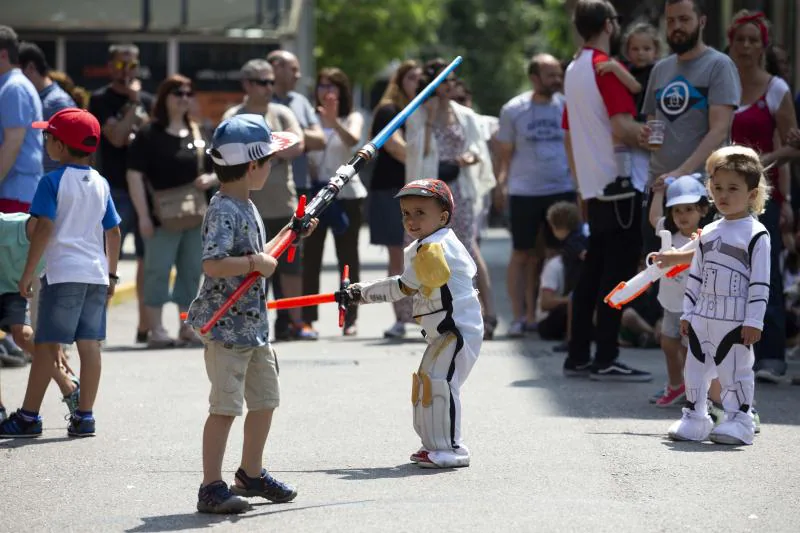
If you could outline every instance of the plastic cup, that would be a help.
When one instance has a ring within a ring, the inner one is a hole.
[[[646,123],[649,129],[648,145],[650,149],[657,150],[663,145],[666,125],[664,121],[658,120],[651,120]]]

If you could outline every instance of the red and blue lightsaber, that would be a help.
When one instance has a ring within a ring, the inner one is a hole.
[[[464,59],[459,55],[422,91],[368,143],[364,145],[348,163],[338,168],[335,174],[324,188],[317,193],[310,203],[306,207],[304,197],[301,197],[290,231],[277,243],[270,253],[272,257],[279,258],[308,227],[312,218],[318,218],[325,209],[332,204],[338,194],[357,173],[375,156],[377,152],[394,133],[422,104]],[[260,277],[259,272],[252,272],[200,330],[202,334],[207,334],[217,322]],[[293,250],[289,258],[293,260]]]

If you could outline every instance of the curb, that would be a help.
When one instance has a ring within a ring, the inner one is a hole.
[[[127,282],[117,286],[114,295],[109,302],[109,307],[120,305],[136,299],[136,282]],[[173,285],[176,275],[176,270],[173,268],[170,274],[170,285]]]

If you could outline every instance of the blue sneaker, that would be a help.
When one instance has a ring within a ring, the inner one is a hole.
[[[69,437],[90,437],[95,436],[95,419],[92,417],[80,417],[72,415],[67,429]]]
[[[42,424],[41,417],[37,416],[34,420],[27,420],[17,411],[0,424],[0,438],[35,438],[42,435]]]
[[[260,478],[251,478],[247,476],[242,468],[238,468],[235,476],[236,480],[235,485],[231,485],[230,490],[237,495],[247,497],[262,497],[274,503],[284,503],[293,500],[297,495],[297,490],[289,485],[277,480],[268,473],[266,469],[262,469]]]
[[[198,494],[197,510],[202,513],[227,514],[231,514],[240,513],[250,509],[251,506],[247,500],[233,494],[225,482],[220,480],[200,487]]]

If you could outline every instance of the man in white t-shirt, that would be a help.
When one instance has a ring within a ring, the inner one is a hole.
[[[645,180],[637,175],[630,146],[636,148],[642,127],[632,119],[638,113],[633,98],[618,78],[612,74],[597,74],[596,65],[608,61],[611,40],[619,31],[617,14],[611,3],[605,0],[579,0],[575,8],[574,23],[585,44],[568,67],[565,82],[567,105],[563,117],[566,149],[578,183],[579,193],[585,205],[590,229],[589,246],[578,283],[573,293],[572,318],[572,333],[563,372],[568,376],[587,376],[594,380],[638,382],[652,380],[651,374],[627,366],[617,361],[619,350],[617,339],[621,320],[621,312],[602,304],[602,298],[618,284],[634,275],[638,265],[642,238],[640,229],[642,212],[641,203]],[[596,353],[593,362],[591,356],[591,341],[596,341]],[[591,324],[596,309],[596,328]]]

